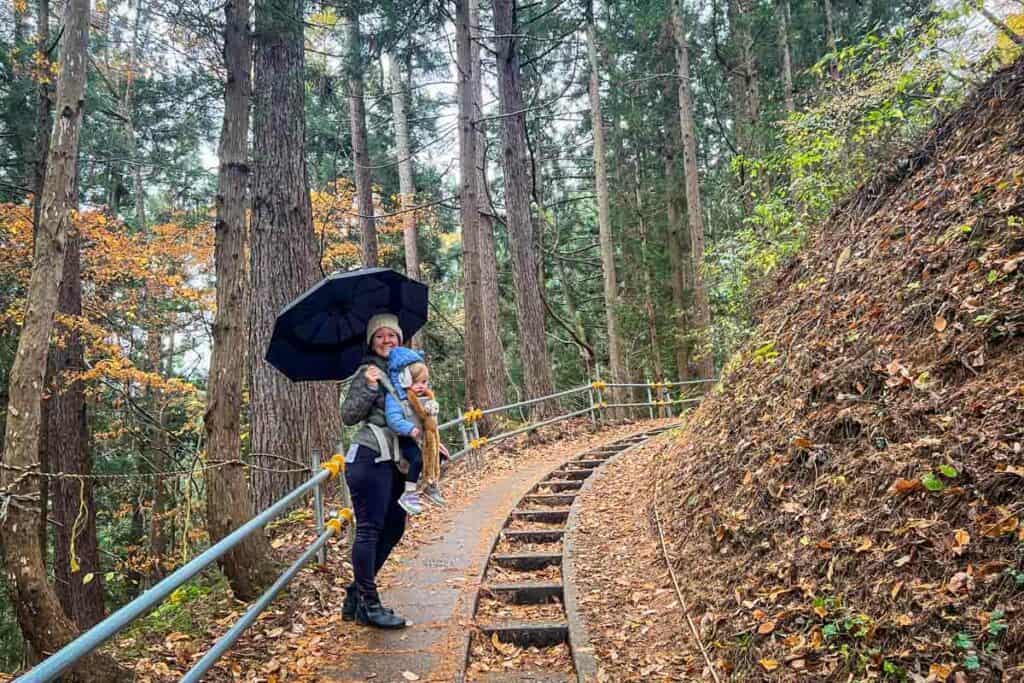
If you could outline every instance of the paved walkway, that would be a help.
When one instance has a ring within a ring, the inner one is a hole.
[[[338,683],[345,681],[372,681],[376,683],[401,683],[415,679],[403,677],[403,672],[412,672],[421,681],[452,682],[460,666],[465,632],[471,621],[477,580],[491,548],[491,544],[510,511],[538,480],[569,456],[565,455],[535,462],[514,472],[494,475],[462,509],[455,512],[442,535],[415,550],[382,593],[387,604],[414,623],[400,631],[360,630],[351,648],[352,653],[342,665],[322,671],[322,680]]]

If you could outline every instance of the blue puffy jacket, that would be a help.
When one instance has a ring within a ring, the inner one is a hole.
[[[404,347],[396,347],[391,350],[388,357],[388,374],[398,398],[388,393],[385,398],[385,416],[389,429],[402,436],[409,436],[417,425],[407,417],[403,405],[406,398],[406,388],[402,386],[401,377],[402,370],[415,363],[424,362],[422,355],[414,350]]]

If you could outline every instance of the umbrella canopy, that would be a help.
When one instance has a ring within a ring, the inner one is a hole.
[[[405,338],[409,338],[426,323],[428,308],[428,287],[388,268],[364,268],[354,271],[331,274],[287,305],[278,315],[265,359],[293,381],[325,381],[347,379],[358,368],[367,351],[365,335],[370,318],[379,313],[391,313],[397,316]]]

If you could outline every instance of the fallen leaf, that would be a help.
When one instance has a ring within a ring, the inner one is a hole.
[[[929,668],[929,676],[940,681],[946,681],[952,672],[953,670],[953,665],[933,663]]]
[[[776,670],[779,665],[777,660],[769,658],[764,658],[759,660],[759,663],[766,672],[770,672]]]
[[[945,318],[941,315],[936,317],[933,324],[936,331],[941,333],[946,329],[948,324]]]
[[[867,537],[862,537],[861,541],[859,545],[855,550],[856,553],[860,553],[867,552],[873,547],[873,543],[871,539]]]
[[[971,539],[969,533],[963,529],[957,529],[954,533],[954,540],[955,544],[953,548],[954,553],[959,556],[964,552]]]
[[[408,681],[416,681],[420,680],[420,676],[410,671],[406,670],[401,674],[404,679]]]
[[[774,631],[776,625],[776,621],[767,621],[760,624],[757,630],[758,634],[764,635],[769,634]]]
[[[911,479],[897,478],[889,489],[896,494],[904,494],[914,492],[922,489],[924,487],[919,479]]]

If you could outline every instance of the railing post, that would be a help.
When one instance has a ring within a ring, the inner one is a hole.
[[[655,414],[653,403],[654,399],[652,388],[650,383],[648,383],[646,389],[650,420],[654,420]]]
[[[588,397],[590,409],[590,414],[592,426],[596,428],[597,424],[597,419],[595,407],[594,396],[594,392],[591,387],[588,391]]]
[[[478,468],[482,466],[482,455],[479,445],[473,454],[474,466]],[[478,421],[474,421],[472,425],[473,439],[479,443],[480,439],[479,427],[478,426]]]
[[[323,499],[320,485],[318,482],[314,488],[314,516],[317,536],[319,537],[324,531]],[[315,448],[312,451],[312,469],[314,475],[320,471],[321,467],[320,450]],[[326,565],[327,559],[327,554],[326,545],[323,545],[318,553],[318,561],[322,564]]]
[[[462,437],[463,447],[463,451],[469,459],[472,455],[469,446],[469,438],[467,433],[465,419],[463,419],[459,424],[460,432]]]

